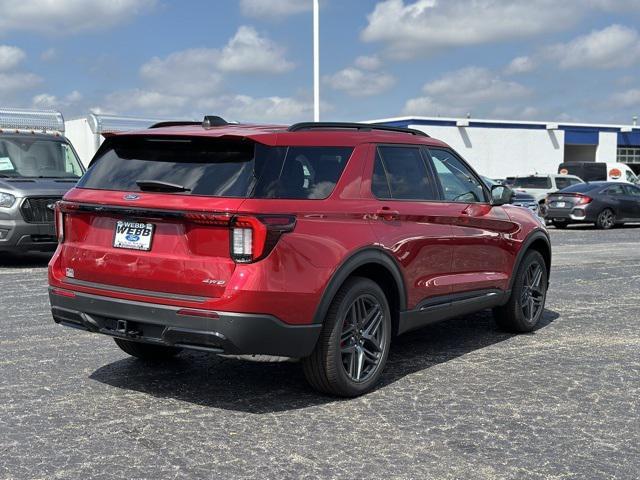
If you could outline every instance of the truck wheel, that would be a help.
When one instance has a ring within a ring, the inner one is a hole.
[[[165,360],[173,357],[178,354],[181,350],[180,348],[131,341],[118,338],[114,338],[115,343],[125,352],[130,355],[144,360],[157,361]]]
[[[324,321],[322,332],[313,353],[302,361],[304,374],[312,387],[321,392],[337,396],[354,397],[370,391],[378,381],[386,364],[391,338],[391,319],[389,305],[386,297],[379,285],[367,278],[354,277],[347,280],[338,292],[332,302]]]
[[[504,306],[494,308],[494,317],[497,323],[502,329],[513,332],[529,332],[533,330],[542,316],[544,309],[548,284],[548,274],[546,264],[540,252],[533,250],[527,253],[518,268],[509,300]]]
[[[615,215],[612,210],[607,208],[602,211],[598,216],[595,224],[598,229],[611,229],[615,224]]]

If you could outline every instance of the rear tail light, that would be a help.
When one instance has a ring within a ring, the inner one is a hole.
[[[61,207],[60,202],[56,202],[54,209],[55,217],[55,226],[57,237],[58,243],[63,243],[65,235],[64,228],[64,214]]]
[[[585,195],[579,195],[577,197],[576,204],[575,202],[574,206],[582,205],[585,205],[591,202],[592,200],[592,198]]]
[[[267,216],[238,216],[233,218],[231,222],[231,256],[236,263],[250,263],[261,259],[267,256],[273,248],[282,234],[293,230],[295,226],[295,217],[288,215],[272,215]]]

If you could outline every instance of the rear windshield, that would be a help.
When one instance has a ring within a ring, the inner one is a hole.
[[[125,138],[120,137],[107,144],[94,160],[89,169],[77,186],[81,188],[132,191],[141,191],[140,182],[159,182],[181,187],[183,194],[223,197],[299,199],[323,199],[330,195],[341,175],[353,149],[342,147],[269,147],[249,141],[225,141],[206,139]]]
[[[513,185],[515,187],[533,189],[548,189],[552,188],[551,181],[549,177],[521,177],[515,179]]]
[[[585,183],[580,183],[568,187],[561,190],[561,192],[572,192],[581,193],[590,191],[600,187],[601,185]]]

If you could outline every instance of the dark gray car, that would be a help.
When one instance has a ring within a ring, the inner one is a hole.
[[[640,188],[630,184],[618,182],[589,182],[571,186],[548,196],[546,218],[551,221],[556,228],[564,228],[570,224],[579,223],[594,223],[599,229],[608,229],[626,222],[640,222]]]
[[[57,241],[55,232],[53,211],[50,207],[75,185],[84,172],[84,168],[80,162],[73,148],[66,138],[58,133],[36,133],[23,129],[13,129],[7,134],[6,125],[2,124],[3,117],[0,111],[0,252],[48,251],[56,249]]]

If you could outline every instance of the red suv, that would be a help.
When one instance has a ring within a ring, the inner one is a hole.
[[[318,391],[350,397],[369,391],[382,375],[393,336],[442,320],[492,307],[499,326],[518,332],[532,331],[542,316],[552,253],[544,223],[526,209],[509,205],[510,189],[499,185],[489,190],[469,165],[447,145],[415,130],[364,124],[302,123],[290,127],[228,124],[218,117],[206,117],[202,124],[164,123],[147,130],[108,137],[78,184],[55,206],[59,246],[49,265],[50,301],[55,322],[111,336],[126,353],[145,359],[164,359],[186,348],[226,354],[261,354],[301,358],[306,378]]]

